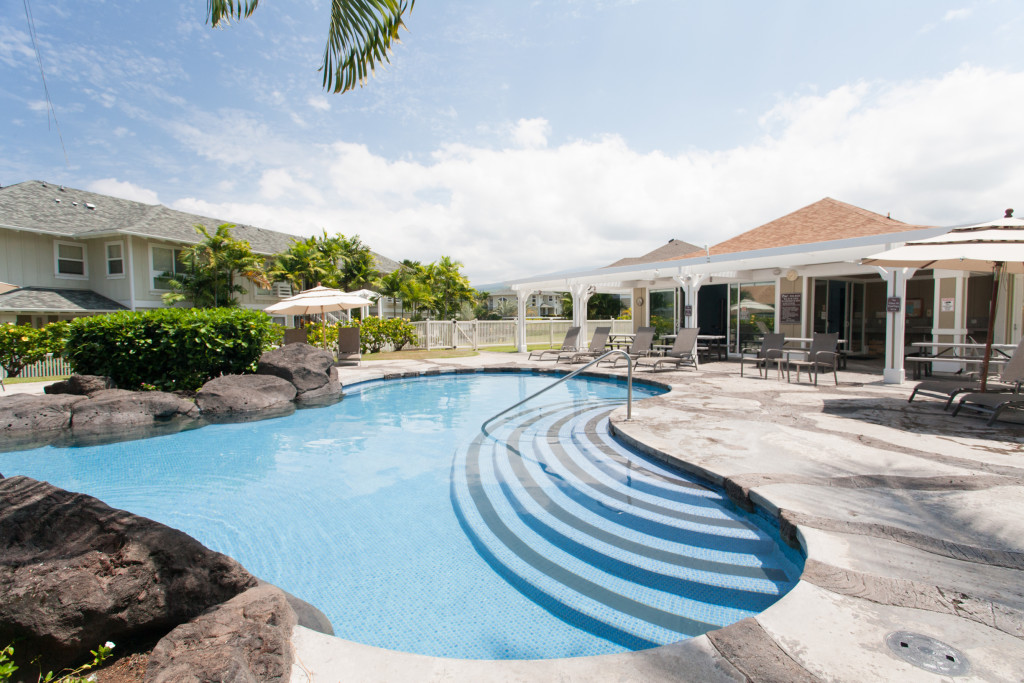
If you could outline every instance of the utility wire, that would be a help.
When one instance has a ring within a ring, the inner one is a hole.
[[[50,117],[52,116],[53,123],[56,128],[61,146],[65,159],[66,166],[69,166],[69,160],[62,136],[61,130],[56,115],[45,78],[41,56],[38,46],[33,18],[30,5],[30,0],[23,0],[24,7],[30,36],[37,60],[39,68],[44,91],[48,117],[48,130],[50,125]]]

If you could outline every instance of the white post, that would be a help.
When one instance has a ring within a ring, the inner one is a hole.
[[[686,301],[684,305],[689,305],[691,308],[690,316],[684,316],[684,327],[692,328],[697,326],[698,314],[698,301],[699,291],[703,282],[708,276],[705,274],[683,276],[679,275],[673,276],[674,280],[683,287]]]
[[[517,291],[517,328],[516,332],[517,338],[517,350],[524,353],[528,351],[526,329],[526,312],[528,299],[534,293],[531,291]]]
[[[573,284],[569,286],[573,302],[573,324],[580,327],[580,339],[588,339],[587,320],[587,306],[590,298],[597,289],[592,285],[580,284]]]
[[[888,384],[901,384],[905,382],[904,354],[905,350],[905,316],[906,282],[916,270],[912,268],[888,268],[877,268],[887,285],[887,298],[898,297],[900,304],[900,312],[887,312],[885,362],[883,381]]]

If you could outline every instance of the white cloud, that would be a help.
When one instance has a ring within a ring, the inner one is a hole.
[[[964,8],[947,11],[942,20],[947,22],[966,19],[973,13],[973,8]]]
[[[308,98],[307,103],[309,106],[320,111],[328,111],[331,109],[331,105],[328,99],[324,96],[320,95],[321,96],[312,96]]]
[[[136,185],[130,182],[118,180],[114,178],[105,178],[88,183],[85,188],[89,191],[147,204],[160,204],[158,196],[156,192]]]
[[[551,131],[548,121],[542,118],[536,118],[532,119],[519,119],[512,130],[511,136],[514,143],[517,147],[529,149],[538,149],[546,147],[548,142],[547,138]]]
[[[547,147],[550,126],[542,119],[521,119],[512,129],[515,150],[455,144],[439,147],[428,160],[388,160],[360,144],[342,142],[321,146],[299,146],[278,139],[253,121],[240,121],[256,136],[240,135],[246,151],[214,135],[198,135],[209,156],[237,164],[239,155],[259,171],[257,201],[214,204],[198,199],[182,199],[176,207],[305,235],[321,229],[359,235],[375,249],[393,258],[431,261],[446,254],[466,263],[466,271],[477,284],[570,268],[604,265],[624,256],[639,255],[675,237],[698,244],[713,244],[828,196],[912,223],[950,225],[997,216],[1024,188],[1024,137],[1019,135],[1020,112],[1024,110],[1024,75],[964,66],[939,78],[905,83],[860,82],[824,93],[786,97],[761,117],[762,139],[725,151],[690,150],[674,156],[634,151],[616,135]]]

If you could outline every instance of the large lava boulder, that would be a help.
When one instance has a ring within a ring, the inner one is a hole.
[[[76,435],[108,433],[143,428],[178,418],[199,418],[199,409],[194,403],[170,393],[157,391],[148,392],[108,389],[94,392],[89,399],[74,405],[72,415],[72,429]]]
[[[257,374],[275,376],[287,380],[295,386],[298,400],[322,399],[341,393],[341,386],[334,368],[334,357],[332,353],[303,343],[295,343],[286,345],[263,354],[258,365]]]
[[[24,437],[38,432],[65,429],[70,427],[73,407],[76,403],[87,401],[87,397],[66,394],[53,396],[25,394],[16,394],[0,398],[0,438]]]
[[[72,374],[68,379],[56,382],[44,387],[44,393],[49,394],[91,395],[96,392],[116,388],[112,379],[104,376]]]
[[[206,382],[196,395],[196,402],[203,415],[227,415],[260,411],[281,409],[289,405],[296,397],[296,388],[292,383],[282,378],[270,375],[225,375]]]
[[[16,661],[23,667],[38,656],[43,670],[57,670],[89,660],[89,650],[108,640],[116,642],[167,631],[258,584],[237,561],[208,549],[188,535],[148,519],[109,507],[91,496],[69,492],[23,476],[0,480],[0,643],[15,643]]]
[[[293,659],[292,632],[296,624],[296,616],[284,592],[268,583],[252,588],[190,621],[177,627],[158,642],[151,655],[147,667],[146,680],[150,683],[177,683],[183,681],[219,681],[263,683],[290,680]]]

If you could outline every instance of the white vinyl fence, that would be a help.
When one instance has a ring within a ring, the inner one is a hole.
[[[412,323],[417,335],[419,348],[482,348],[498,346],[515,346],[518,320],[502,320],[498,321],[424,321]],[[533,319],[525,321],[527,344],[547,344],[553,346],[559,346],[572,323],[568,320],[544,319]],[[587,329],[590,334],[597,325],[612,325],[612,333],[632,333],[632,320],[590,320]]]
[[[19,378],[34,378],[67,375],[71,375],[71,369],[68,363],[62,358],[48,357],[32,365],[26,366],[18,375]],[[7,375],[6,371],[0,367],[0,379],[6,379]]]

